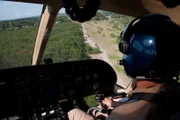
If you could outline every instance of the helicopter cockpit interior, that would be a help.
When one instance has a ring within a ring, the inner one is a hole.
[[[39,119],[48,119],[51,114],[63,117],[60,119],[66,119],[65,116],[68,111],[74,108],[73,100],[75,100],[78,105],[82,106],[84,105],[80,98],[94,94],[97,92],[103,93],[106,95],[112,94],[114,87],[117,78],[115,73],[111,66],[110,66],[105,62],[98,60],[86,60],[84,61],[70,62],[62,63],[58,63],[46,65],[33,66],[16,68],[1,70],[1,95],[3,96],[1,99],[1,115],[11,115],[15,114],[18,115],[22,115],[23,119],[36,119],[36,117]],[[109,74],[105,75],[104,72]],[[12,109],[6,109],[10,107]],[[82,107],[82,109],[86,109]]]
[[[27,66],[7,68],[0,69],[0,93],[1,97],[0,102],[0,119],[7,118],[10,116],[20,116],[19,119],[26,120],[49,120],[53,119],[62,120],[68,120],[67,116],[67,112],[72,109],[77,105],[81,110],[87,111],[89,107],[85,103],[82,98],[93,94],[102,93],[106,96],[114,95],[114,89],[117,83],[118,78],[116,72],[111,65],[104,61],[95,59],[89,60],[85,60],[57,63],[52,63],[51,59],[45,60],[45,64],[40,64],[53,27],[59,11],[63,8],[65,8],[65,13],[69,15],[72,21],[83,22],[88,21],[93,18],[98,10],[104,10],[121,14],[123,14],[135,17],[149,13],[161,13],[170,16],[176,23],[180,24],[180,19],[179,15],[180,7],[178,2],[167,2],[167,0],[104,0],[4,0],[7,1],[39,4],[43,5],[37,33],[31,60],[31,66]]]

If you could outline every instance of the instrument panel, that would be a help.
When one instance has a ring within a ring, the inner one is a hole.
[[[62,103],[67,102],[74,99],[91,95],[97,93],[95,92],[100,92],[106,94],[112,93],[114,87],[116,83],[117,77],[115,72],[111,66],[105,62],[100,60],[85,60],[83,61],[68,62],[62,63],[57,63],[45,65],[31,66],[15,68],[6,69],[0,70],[0,77],[1,75],[0,84],[0,90],[1,98],[0,103],[2,107],[0,109],[3,113],[9,112],[13,113],[24,109],[24,104],[26,109],[31,109],[31,110],[35,109],[51,107],[55,106]],[[11,108],[11,110],[7,110],[6,108]]]

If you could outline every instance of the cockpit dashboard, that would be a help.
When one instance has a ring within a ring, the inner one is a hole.
[[[30,66],[4,69],[0,70],[0,93],[1,97],[0,102],[0,114],[1,112],[0,118],[5,117],[11,115],[15,115],[17,114],[29,119],[30,118],[34,120],[37,119],[45,119],[52,115],[59,116],[63,117],[64,116],[64,120],[67,119],[65,115],[60,115],[60,113],[66,114],[70,110],[74,108],[73,104],[73,100],[74,100],[98,93],[102,93],[106,95],[109,95],[113,93],[113,90],[116,83],[117,77],[115,72],[111,66],[105,62],[100,60],[82,60],[84,61],[79,61],[59,63],[48,64],[46,65]]]

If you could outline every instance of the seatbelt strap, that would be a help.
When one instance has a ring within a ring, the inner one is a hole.
[[[142,100],[156,104],[163,104],[161,103],[165,100],[166,96],[163,92],[159,93],[146,93],[140,92],[142,93],[134,93],[129,97],[128,104],[130,102],[134,102]]]

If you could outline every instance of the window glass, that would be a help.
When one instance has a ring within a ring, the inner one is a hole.
[[[133,17],[128,16],[110,12],[102,11],[98,11],[95,17],[89,21],[81,24],[82,23],[75,22],[70,19],[65,13],[63,8],[60,12],[56,19],[53,29],[42,59],[40,63],[44,64],[43,62],[45,58],[52,58],[54,63],[61,62],[74,61],[90,59],[99,59],[105,61],[111,65],[115,70],[120,80],[118,80],[118,84],[124,87],[128,87],[127,86],[131,80],[125,75],[123,67],[117,64],[119,59],[120,60],[122,59],[122,55],[119,51],[118,48],[118,44],[120,40],[120,34],[121,32],[133,18]]]
[[[42,5],[32,4],[4,1],[0,1],[0,69],[3,68],[31,65],[31,61],[34,44],[36,37],[39,22],[39,18],[41,13]]]

